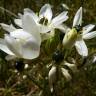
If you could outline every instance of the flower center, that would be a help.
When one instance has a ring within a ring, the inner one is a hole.
[[[39,23],[45,25],[49,24],[48,23],[48,19],[44,17],[40,19]]]
[[[77,25],[74,27],[77,31],[77,33],[81,33],[82,27],[83,26]]]

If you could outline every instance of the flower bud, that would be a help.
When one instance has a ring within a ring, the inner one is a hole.
[[[63,44],[64,48],[67,48],[68,49],[73,46],[77,38],[77,32],[75,28],[74,28],[67,33],[65,35],[63,39]]]
[[[49,54],[56,50],[57,47],[60,39],[58,32],[55,32],[54,36],[50,37],[47,41],[45,45],[45,50],[47,54]]]
[[[52,93],[53,91],[53,84],[55,83],[56,77],[56,66],[52,66],[51,71],[50,69],[48,76],[50,89]]]

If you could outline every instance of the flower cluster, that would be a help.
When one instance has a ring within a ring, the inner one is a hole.
[[[88,55],[88,50],[84,40],[89,39],[96,37],[96,31],[90,31],[96,26],[92,24],[90,24],[86,26],[82,27],[82,7],[79,8],[74,17],[72,28],[67,27],[64,23],[68,18],[68,14],[67,16],[68,11],[64,11],[55,17],[53,17],[52,8],[51,10],[51,5],[47,4],[45,4],[41,9],[39,13],[38,14],[33,12],[33,11],[28,8],[25,8],[23,14],[19,13],[17,19],[14,19],[15,24],[19,27],[17,28],[16,26],[15,28],[13,24],[8,25],[3,23],[0,24],[2,27],[2,28],[8,33],[4,34],[4,39],[0,38],[0,49],[9,55],[5,57],[8,60],[15,58],[32,59],[33,59],[37,58],[40,54],[41,45],[43,41],[48,41],[50,38],[50,42],[52,41],[51,39],[52,36],[55,41],[57,34],[56,36],[56,32],[57,28],[60,36],[61,36],[63,33],[62,39],[61,37],[59,38],[59,42],[60,41],[56,47],[56,50],[58,51],[53,52],[53,55],[52,60],[56,62],[54,64],[53,63],[49,72],[49,80],[51,92],[53,91],[53,84],[56,79],[56,73],[58,69],[59,68],[63,75],[65,77],[67,81],[71,79],[71,77],[68,71],[64,66],[66,66],[71,70],[74,72],[78,70],[77,69],[76,65],[72,63],[68,63],[66,59],[66,51],[67,51],[71,50],[75,46],[78,53],[80,55],[83,57],[89,56]],[[59,63],[60,65],[56,64]],[[57,42],[56,40],[55,42]]]
[[[82,25],[82,7],[77,11],[73,21],[73,25],[72,28],[67,28],[67,27],[65,24],[63,27],[63,23],[68,19],[67,11],[64,11],[60,14],[54,18],[52,12],[51,7],[49,4],[45,4],[41,9],[38,15],[33,12],[33,11],[27,8],[24,9],[24,14],[18,14],[18,19],[15,19],[14,21],[19,27],[20,28],[15,28],[12,24],[10,25],[6,25],[8,24],[1,23],[1,25],[5,31],[6,31],[9,33],[4,35],[4,39],[0,39],[0,49],[5,52],[11,56],[20,58],[29,59],[33,59],[38,57],[40,53],[40,46],[43,41],[44,40],[49,38],[53,35],[55,30],[53,29],[58,29],[65,33],[65,35],[62,43],[64,48],[68,49],[74,46],[75,46],[78,52],[81,56],[87,56],[88,54],[88,50],[84,41],[84,40],[94,38],[96,35],[96,31],[90,32],[95,26],[96,25],[90,24],[84,27],[80,26]],[[79,31],[78,29],[79,26]],[[45,36],[42,36],[43,35]]]
[[[49,38],[52,35],[47,32],[53,33],[53,32],[55,28],[62,29],[61,24],[62,26],[62,23],[68,19],[67,12],[67,11],[62,12],[61,14],[52,19],[52,14],[53,16],[52,12],[51,7],[49,4],[45,4],[41,9],[39,13],[39,16],[36,14],[31,10],[27,8],[24,9],[24,14],[20,14],[19,12],[18,17],[19,18],[14,20],[14,21],[17,25],[18,27],[19,25],[19,28],[15,28],[12,24],[10,25],[6,25],[8,24],[1,23],[1,27],[2,26],[4,30],[8,32],[9,33],[4,35],[4,39],[1,39],[0,42],[0,49],[10,55],[6,57],[10,58],[15,57],[27,59],[33,59],[39,56],[40,52],[40,48],[41,42],[42,41]],[[44,35],[43,37],[41,36]]]

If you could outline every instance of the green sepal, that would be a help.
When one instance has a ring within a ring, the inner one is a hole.
[[[50,55],[56,50],[58,45],[60,41],[60,31],[59,33],[56,29],[55,32],[54,36],[50,37],[46,42],[45,46],[45,50],[48,55]]]

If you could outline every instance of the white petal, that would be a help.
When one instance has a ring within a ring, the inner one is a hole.
[[[61,68],[61,71],[63,75],[66,79],[67,81],[71,80],[72,77],[70,75],[68,71],[69,70],[67,70],[63,68]]]
[[[40,44],[39,46],[37,42],[39,41],[37,41],[33,38],[30,38],[30,39],[26,41],[26,42],[22,47],[22,54],[23,58],[28,59],[33,59],[38,57],[40,52]]]
[[[8,55],[4,58],[8,61],[11,60],[16,59],[16,56],[14,55]]]
[[[65,11],[63,12],[56,17],[52,20],[52,25],[57,26],[61,24],[68,19],[67,13],[69,12]]]
[[[17,29],[11,24],[12,25],[3,24],[5,23],[0,23],[0,24],[4,30],[8,32],[12,32],[13,31]]]
[[[31,15],[32,14],[25,14],[23,17],[23,18],[22,22],[24,31],[31,33],[33,37],[34,36],[38,41],[39,42],[41,42],[40,32],[39,28]]]
[[[8,47],[17,57],[22,57],[21,54],[21,45],[17,40],[10,36],[6,34],[5,35],[5,40]]]
[[[78,52],[81,56],[87,56],[88,55],[88,51],[87,47],[85,43],[81,38],[80,40],[76,41],[75,45]]]
[[[24,16],[20,13],[18,13],[18,18],[22,19],[21,18]]]
[[[78,11],[77,11],[73,21],[73,27],[75,27],[77,25],[81,25],[82,23],[82,7],[80,7]]]
[[[24,29],[18,29],[10,33],[10,37],[11,36],[15,38],[20,39],[25,41],[27,39],[32,37],[33,36],[29,33],[22,30]]]
[[[65,62],[64,65],[68,66],[74,73],[78,71],[76,70],[78,70],[76,65],[75,64],[71,64],[67,62]]]
[[[0,50],[1,50],[10,55],[14,55],[9,49],[6,44],[4,39],[1,39],[0,37]]]
[[[87,24],[84,28],[83,26],[83,35],[91,31],[95,26],[96,25],[90,24],[88,26]]]
[[[46,26],[39,24],[41,25],[38,25],[40,33],[45,33],[49,32],[52,28],[51,28],[47,26]]]
[[[22,28],[22,20],[20,19],[14,19],[14,21],[18,26]]]
[[[88,33],[83,35],[83,39],[91,39],[95,37],[96,37],[96,31],[92,31],[94,32],[90,32]]]
[[[21,50],[22,54],[21,52],[23,58],[28,59],[33,59],[39,56],[40,50],[40,45],[39,41],[38,41],[30,34],[26,32],[21,29],[19,29],[15,31],[10,34],[12,36],[15,38],[22,40],[21,43],[22,41],[22,50],[21,48],[22,52]]]
[[[18,29],[18,31],[15,31],[11,33],[10,36],[12,36],[13,37],[21,40],[24,41],[22,42],[23,44],[26,43],[26,41],[30,39],[32,40],[35,41],[36,44],[38,44],[40,46],[41,45],[41,42],[36,39],[35,37],[30,34],[29,33],[22,30],[22,29]],[[23,43],[23,42],[25,42]]]
[[[64,24],[60,25],[59,24],[56,28],[60,30],[64,33],[66,33],[70,31],[71,29],[69,27]]]
[[[13,53],[16,54],[17,57],[27,59],[33,59],[39,56],[40,50],[40,43],[38,43],[38,42],[32,35],[28,33],[23,31],[22,29],[18,29],[18,31],[15,31],[10,34],[10,36],[5,36],[6,41],[8,46]],[[14,39],[15,38],[17,39]]]
[[[48,76],[50,89],[52,93],[53,91],[53,85],[56,80],[56,70],[57,72],[56,68],[57,70],[56,66],[52,66],[52,68],[50,70]]]
[[[36,22],[39,21],[39,17],[30,9],[29,8],[25,8],[24,10],[24,14],[29,13],[31,14],[33,18]]]
[[[51,6],[49,4],[45,4],[41,9],[39,14],[41,19],[42,18],[44,17],[48,19],[48,22],[50,22],[52,18],[52,13]]]

